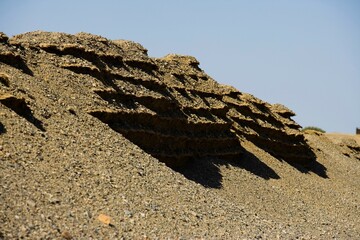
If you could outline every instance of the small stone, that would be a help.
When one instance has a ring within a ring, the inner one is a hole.
[[[67,111],[72,114],[75,115],[76,115],[76,112],[73,107],[67,107]]]
[[[57,198],[53,196],[52,195],[49,199],[49,202],[52,204],[59,204],[61,201]]]
[[[124,212],[126,216],[131,218],[133,216],[132,212],[128,210],[124,210]]]
[[[72,235],[67,231],[63,231],[65,232],[62,232],[61,237],[64,239],[69,240],[73,239]]]
[[[20,231],[25,232],[27,231],[27,228],[26,227],[22,225],[20,228]]]
[[[110,225],[111,223],[111,217],[108,216],[104,214],[100,214],[98,217],[98,220],[107,225]]]
[[[27,200],[26,202],[29,206],[34,207],[36,206],[36,203],[35,202],[31,200]]]

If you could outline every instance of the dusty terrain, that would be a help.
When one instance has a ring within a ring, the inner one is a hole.
[[[218,83],[200,69],[198,61],[193,57],[170,54],[162,58],[151,58],[140,44],[122,40],[109,40],[102,37],[84,33],[74,35],[44,32],[32,32],[9,38],[4,34],[0,35],[0,239],[164,239],[199,239],[357,239],[360,235],[360,148],[358,136],[300,132],[301,127],[290,118],[295,114],[281,104],[271,105],[251,95]]]

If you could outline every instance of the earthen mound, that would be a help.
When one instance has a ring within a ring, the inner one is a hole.
[[[232,87],[219,84],[202,70],[194,57],[170,54],[162,58],[149,57],[145,48],[139,44],[123,40],[111,40],[84,32],[74,35],[39,31],[18,35],[10,39],[4,34],[0,34],[0,116],[1,198],[0,218],[3,223],[0,229],[0,238],[25,237],[31,238],[76,237],[114,238],[129,237],[235,237],[241,235],[251,237],[264,235],[289,237],[302,236],[313,226],[275,214],[272,220],[269,214],[272,210],[261,210],[249,203],[250,208],[244,211],[241,201],[245,204],[245,196],[234,200],[238,190],[233,189],[234,179],[250,180],[249,184],[239,183],[250,200],[257,196],[250,188],[269,190],[269,181],[280,181],[284,175],[305,183],[320,181],[319,188],[326,189],[326,181],[332,173],[322,161],[332,143],[316,135],[304,135],[292,117],[296,114],[282,105],[268,103]],[[286,205],[293,194],[285,187],[293,181],[288,181],[276,195],[268,193],[269,199],[274,199],[274,206]],[[354,142],[340,145],[345,150],[334,153],[351,159],[358,158],[359,146]],[[317,203],[305,211],[304,215],[313,215],[323,209]],[[299,200],[314,199],[312,187],[299,196]],[[353,201],[346,210],[353,222],[360,220],[351,212]],[[354,227],[341,236],[355,236],[359,229]],[[299,228],[282,225],[288,221],[299,224]],[[241,224],[248,221],[254,224],[252,230]],[[340,230],[348,225],[337,222]],[[261,219],[256,218],[256,210],[261,213]],[[315,230],[310,236],[321,236]],[[357,188],[355,183],[346,190]],[[223,176],[235,177],[231,181]],[[332,201],[338,201],[340,194]]]

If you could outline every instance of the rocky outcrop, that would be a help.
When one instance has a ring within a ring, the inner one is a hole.
[[[172,167],[183,166],[194,158],[220,158],[241,159],[242,150],[242,141],[250,141],[280,160],[306,165],[314,161],[314,155],[299,130],[300,126],[291,119],[294,113],[282,105],[272,105],[262,101],[249,94],[242,93],[232,87],[219,84],[199,68],[199,63],[194,57],[169,54],[162,58],[152,58],[147,55],[147,50],[137,43],[121,40],[111,41],[99,36],[82,33],[74,35],[44,32],[33,32],[13,37],[9,40],[3,33],[1,37],[0,62],[20,70],[25,74],[32,76],[38,81],[46,81],[49,71],[61,72],[62,77],[68,77],[88,85],[91,81],[91,87],[87,88],[87,102],[83,105],[71,100],[67,100],[79,109],[83,109],[92,116],[97,118],[161,161]],[[0,102],[11,108],[12,102],[21,107],[26,116],[30,116],[30,110],[26,109],[24,101],[14,97],[0,98]],[[9,88],[9,77],[4,72],[0,76],[0,83]],[[38,119],[33,123],[44,130]]]

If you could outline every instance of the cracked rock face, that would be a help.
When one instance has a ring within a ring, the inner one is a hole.
[[[122,40],[109,40],[99,36],[83,33],[74,35],[39,31],[22,34],[9,39],[5,34],[0,33],[0,146],[2,189],[0,201],[6,202],[0,213],[0,222],[6,222],[5,227],[0,227],[0,238],[52,238],[61,236],[67,239],[82,237],[88,238],[155,237],[235,237],[241,233],[246,237],[255,238],[263,233],[288,238],[306,235],[307,225],[298,231],[290,227],[285,231],[281,224],[290,220],[280,217],[272,223],[261,220],[240,208],[231,200],[220,197],[205,189],[226,189],[232,185],[222,175],[232,167],[243,170],[266,181],[280,179],[281,174],[276,172],[266,161],[284,165],[296,174],[308,174],[323,179],[328,178],[327,168],[318,160],[324,145],[315,146],[316,136],[307,136],[302,133],[298,124],[290,118],[296,114],[281,104],[269,104],[247,93],[243,93],[232,87],[219,84],[199,68],[199,62],[193,57],[170,54],[162,58],[149,57],[145,48],[138,43]],[[349,145],[352,154],[357,154],[359,147],[354,142]],[[244,221],[251,221],[256,227],[250,230],[245,227]],[[249,183],[249,189],[243,186],[242,190],[249,193],[249,198],[258,199],[258,195],[252,197]],[[106,229],[98,219],[104,219],[105,215]],[[19,208],[15,198],[19,198],[22,203]],[[279,208],[286,204],[279,198]],[[196,228],[199,235],[193,235]],[[227,225],[221,224],[225,218]]]

